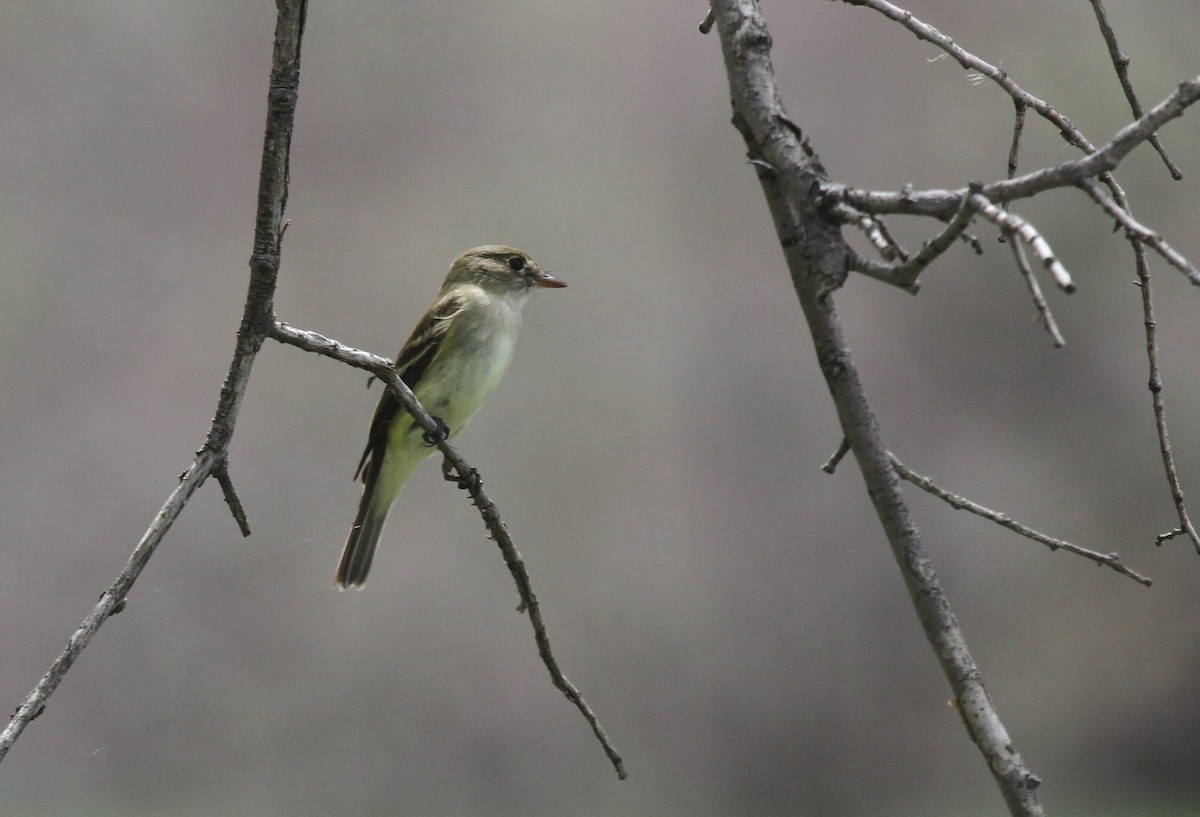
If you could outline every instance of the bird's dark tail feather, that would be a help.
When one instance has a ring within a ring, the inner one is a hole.
[[[335,586],[339,589],[345,589],[349,587],[362,588],[370,569],[375,550],[387,517],[387,509],[381,515],[371,510],[371,491],[365,491],[353,528],[346,543],[336,575]]]

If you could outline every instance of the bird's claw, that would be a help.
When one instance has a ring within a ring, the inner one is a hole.
[[[440,417],[434,416],[432,418],[437,427],[436,434],[427,431],[423,433],[422,438],[426,446],[431,447],[436,447],[447,440],[450,433],[450,429]]]
[[[458,477],[455,482],[458,488],[473,493],[478,492],[481,487],[481,478],[476,468],[470,468],[466,475]]]
[[[480,490],[482,482],[478,470],[472,467],[468,471],[465,475],[459,475],[449,459],[443,461],[443,475],[446,480],[455,483],[459,489],[466,490],[473,494]]]

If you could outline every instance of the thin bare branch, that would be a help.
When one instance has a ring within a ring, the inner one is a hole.
[[[1007,165],[1007,178],[1011,179],[1015,176],[1018,168],[1020,148],[1022,139],[1026,113],[1028,106],[1023,100],[1014,100],[1015,111],[1013,131]]]
[[[1143,113],[1142,107],[1133,86],[1129,73],[1130,58],[1120,49],[1115,34],[1101,0],[1090,0],[1102,34],[1108,48],[1113,65],[1134,117],[1141,117]],[[1183,174],[1170,158],[1159,136],[1155,133],[1148,136],[1148,141],[1159,154],[1174,180],[1182,180]]]
[[[1089,154],[1097,151],[1096,147],[1073,122],[1047,102],[1033,95],[1020,86],[1001,68],[962,48],[950,37],[906,10],[884,0],[843,0],[846,4],[868,7],[899,23],[920,39],[933,44],[958,62],[962,67],[994,82],[1012,98],[1016,107],[1016,118],[1009,158],[1009,178],[1014,175],[1026,110],[1030,108],[1056,127],[1068,143]],[[1130,85],[1127,91],[1134,103],[1134,116],[1140,118],[1143,114]],[[1115,184],[1106,171],[1096,175],[1107,185]],[[1007,199],[993,195],[994,191],[984,190],[989,199],[999,202]],[[1145,137],[1154,142],[1158,138],[1152,131]],[[1107,20],[1101,19],[1102,28],[1107,25]],[[1105,34],[1107,41],[1111,32],[1110,28]],[[1115,47],[1115,34],[1111,42]],[[1094,5],[1098,5],[1099,0],[1094,0]]]
[[[925,268],[949,249],[964,233],[972,220],[974,213],[969,199],[965,197],[957,212],[940,233],[922,246],[921,250],[913,257],[896,268],[896,274],[900,281],[907,283],[911,286],[916,284],[916,280]]]
[[[1179,521],[1178,527],[1156,537],[1156,544],[1160,545],[1165,541],[1179,535],[1187,535],[1200,554],[1200,538],[1187,510],[1181,485],[1178,476],[1168,431],[1157,343],[1157,326],[1154,314],[1151,280],[1144,247],[1140,240],[1131,239],[1135,252],[1138,281],[1143,307],[1144,329],[1149,367],[1148,387],[1151,394],[1157,434],[1166,476]]]
[[[850,269],[915,294],[921,289],[917,280],[921,272],[951,247],[958,239],[963,239],[974,248],[977,254],[983,252],[976,238],[964,235],[974,215],[968,199],[964,199],[958,211],[941,232],[923,245],[917,255],[895,263],[886,263],[864,258],[855,253],[850,256]],[[885,242],[873,219],[839,202],[843,210],[834,209],[835,214],[842,213],[842,218],[861,218],[858,222],[876,236],[877,246],[881,252],[895,253],[895,247]]]
[[[853,208],[843,202],[836,202],[831,209],[831,214],[846,223],[851,224],[860,230],[884,259],[890,262],[903,262],[909,258],[907,251],[898,243],[887,229],[883,221]]]
[[[1135,267],[1141,292],[1147,353],[1150,370],[1149,388],[1152,395],[1152,405],[1166,477],[1179,520],[1179,526],[1156,537],[1156,545],[1180,535],[1187,535],[1200,553],[1200,538],[1186,508],[1169,439],[1161,377],[1159,366],[1151,281],[1144,247],[1149,244],[1175,266],[1187,272],[1195,269],[1186,259],[1172,249],[1156,234],[1139,224],[1132,216],[1131,209],[1122,189],[1118,186],[1109,186],[1114,198],[1110,201],[1095,184],[1081,183],[1081,187],[1124,227],[1135,258]],[[1197,277],[1189,273],[1189,280],[1197,284]]]
[[[1058,128],[1065,139],[1071,144],[1086,152],[1091,152],[1095,149],[1072,122],[1048,103],[1023,89],[1001,68],[962,48],[950,37],[931,25],[924,22],[907,10],[883,0],[843,0],[846,4],[870,8],[900,24],[920,39],[936,46],[965,68],[991,80],[1004,90],[1019,105],[1018,114],[1023,120],[1023,108],[1031,108]]]
[[[1061,289],[1068,293],[1075,292],[1075,286],[1067,270],[1057,259],[1051,247],[1038,231],[1026,220],[1009,211],[997,207],[980,194],[974,193],[969,196],[972,209],[1001,228],[1004,232],[1018,236],[1029,245],[1044,267],[1055,279]]]
[[[1008,162],[1008,180],[1015,176],[1026,112],[1030,108],[1056,127],[1066,142],[1088,154],[1096,152],[1096,147],[1071,121],[1051,105],[1017,85],[1005,71],[960,47],[949,37],[905,10],[883,0],[842,0],[848,4],[867,6],[900,23],[916,36],[939,47],[975,76],[991,79],[1011,97],[1015,106],[1015,120]],[[1119,200],[1124,194],[1110,172],[1102,172],[1098,177]],[[990,200],[1004,203],[992,190],[984,190]]]
[[[1172,247],[1156,232],[1144,226],[1133,217],[1126,207],[1119,204],[1107,195],[1096,182],[1084,178],[1077,185],[1088,194],[1096,203],[1117,221],[1120,227],[1124,229],[1128,238],[1148,245],[1158,253],[1167,263],[1184,273],[1190,282],[1194,285],[1200,286],[1200,270],[1184,256]]]
[[[992,201],[1009,201],[1030,196],[1045,190],[1071,185],[1082,179],[1100,177],[1113,170],[1138,146],[1147,140],[1164,125],[1183,115],[1200,97],[1200,75],[1181,82],[1175,91],[1152,109],[1122,128],[1105,144],[1089,155],[1008,180],[997,182],[984,190]]]
[[[850,451],[850,445],[847,439],[843,437],[835,451],[821,467],[822,470],[828,474],[834,474],[836,469],[844,458]]]
[[[277,341],[328,357],[370,372],[386,386],[437,446],[445,458],[444,475],[468,491],[492,538],[497,544],[517,587],[520,600],[519,611],[528,612],[539,654],[551,677],[552,683],[572,702],[585,718],[621,780],[627,777],[621,757],[582,695],[563,673],[553,653],[540,607],[522,558],[501,518],[499,510],[484,490],[478,473],[449,442],[438,424],[421,405],[387,359],[345,345],[317,333],[299,329],[276,321],[269,330],[269,336]]]
[[[1022,536],[1046,545],[1053,551],[1061,549],[1083,557],[1110,568],[1148,587],[1153,583],[1150,579],[1125,566],[1117,553],[1103,554],[1075,545],[1068,541],[1048,536],[1013,520],[1004,514],[993,510],[941,488],[929,478],[914,472],[889,453],[892,464],[899,476],[957,509],[964,510],[989,520]]]
[[[981,186],[980,193],[993,203],[999,204],[1033,196],[1047,190],[1076,185],[1082,180],[1099,177],[1102,181],[1129,153],[1166,123],[1177,118],[1200,99],[1200,75],[1182,82],[1175,91],[1143,116],[1120,129],[1108,143],[1089,155],[1008,179],[994,181]],[[822,193],[832,200],[841,200],[862,211],[875,215],[894,213],[930,216],[947,219],[953,216],[966,190],[884,191],[868,191],[827,183],[822,186]]]
[[[248,537],[251,533],[244,507],[232,483],[228,470],[228,465],[227,461],[219,465],[215,470],[214,474],[222,490],[223,496],[243,536]]]
[[[1040,321],[1052,337],[1056,349],[1065,346],[1065,341],[1049,308],[1036,277],[1028,261],[1022,241],[1008,240],[1009,244],[1015,260],[1034,302]]]
[[[852,250],[848,257],[848,270],[858,272],[866,276],[902,289],[914,295],[920,291],[920,284],[897,270],[897,265],[864,257]]]
[[[1200,538],[1186,511],[1168,438],[1157,357],[1149,275],[1144,250],[1147,244],[1170,264],[1184,273],[1192,284],[1200,286],[1200,270],[1155,232],[1134,220],[1123,190],[1110,173],[1140,142],[1148,141],[1159,153],[1174,179],[1183,177],[1164,149],[1157,131],[1200,99],[1200,76],[1183,81],[1177,90],[1145,114],[1129,79],[1129,58],[1121,51],[1101,0],[1090,0],[1135,120],[1116,133],[1105,145],[1097,149],[1073,124],[1050,105],[1024,91],[1003,71],[958,46],[951,38],[886,0],[842,0],[849,4],[869,7],[902,24],[916,36],[939,47],[965,67],[997,82],[1014,100],[1016,112],[1006,180],[982,186],[978,192],[991,202],[1003,204],[1071,183],[1081,188],[1124,229],[1133,250],[1142,292],[1156,426],[1168,482],[1180,521],[1179,527],[1157,537],[1158,544],[1177,535],[1188,535],[1200,553]],[[964,191],[883,192],[851,191],[829,184],[824,189],[827,198],[851,205],[853,210],[877,216],[895,212],[944,218],[961,202]],[[1026,107],[1030,107],[1058,127],[1065,140],[1091,155],[1016,177],[1016,170]],[[1014,243],[1013,252],[1048,329],[1058,344],[1062,341],[1019,244]],[[1064,270],[1037,233],[1017,230],[1063,285]]]

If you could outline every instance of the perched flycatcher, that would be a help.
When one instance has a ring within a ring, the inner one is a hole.
[[[521,311],[533,287],[561,288],[567,285],[548,273],[524,252],[505,246],[480,246],[454,260],[436,300],[419,322],[397,357],[395,370],[430,414],[444,423],[451,437],[463,429],[493,391],[509,365],[522,322]],[[385,391],[374,414],[365,451],[355,474],[366,486],[335,577],[338,589],[363,586],[388,513],[401,488],[421,461],[438,451],[425,441],[423,431],[389,391]]]

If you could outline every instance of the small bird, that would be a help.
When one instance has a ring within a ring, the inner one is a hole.
[[[489,397],[510,364],[521,325],[523,307],[533,287],[561,288],[567,285],[541,268],[529,255],[511,247],[492,245],[472,249],[454,261],[433,304],[418,323],[397,357],[394,368],[428,412],[443,424],[451,437],[461,431]],[[374,415],[365,449],[355,474],[365,485],[357,515],[344,549],[336,576],[336,588],[363,587],[387,516],[398,494],[418,464],[438,450],[429,444],[422,429],[388,391],[384,392]]]

